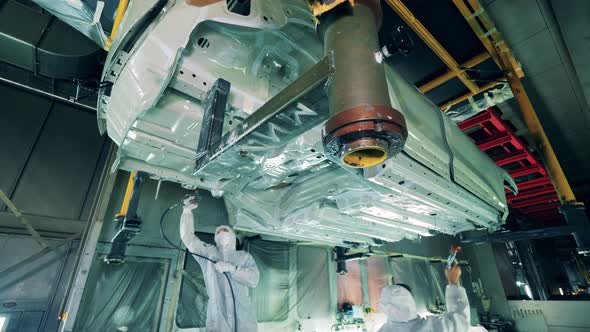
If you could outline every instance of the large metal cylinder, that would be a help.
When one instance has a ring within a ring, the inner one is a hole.
[[[378,30],[381,17],[379,1],[357,1],[355,6],[342,5],[324,15],[320,19],[319,30],[324,42],[325,54],[333,53],[335,72],[329,87],[329,104],[331,117],[324,127],[324,145],[327,156],[331,159],[349,167],[362,168],[369,167],[379,164],[401,151],[408,135],[403,114],[391,107],[385,74],[379,51]]]

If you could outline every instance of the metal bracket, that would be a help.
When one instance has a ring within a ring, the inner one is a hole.
[[[576,231],[572,233],[577,245],[577,252],[581,255],[590,256],[590,223],[585,212],[585,206],[582,204],[563,204],[559,209],[561,214],[564,216],[568,224],[572,227],[576,227]]]
[[[333,72],[332,56],[328,55],[258,109],[238,125],[223,136],[215,151],[209,150],[210,156],[206,162],[201,163],[195,168],[193,175],[206,177],[211,181],[222,181],[226,183],[238,177],[242,177],[261,166],[259,161],[276,148],[283,146],[310,129],[320,124],[328,118],[326,91],[323,87],[329,80]]]
[[[224,117],[231,85],[228,81],[218,78],[209,91],[204,101],[204,109],[203,122],[200,133],[196,159],[195,172],[208,162],[213,153],[217,150],[222,140]]]
[[[113,263],[115,264],[124,263],[127,244],[129,242],[141,231],[142,222],[137,214],[137,210],[139,202],[142,185],[148,174],[144,172],[138,172],[134,179],[133,189],[127,212],[124,216],[118,216],[114,219],[118,227],[111,241],[111,248],[109,254],[103,259],[107,263]]]
[[[375,254],[371,251],[367,252],[361,252],[349,254],[345,254],[349,251],[349,248],[340,247],[336,247],[335,250],[336,258],[335,256],[335,261],[337,265],[337,273],[342,275],[347,274],[346,262],[349,261],[356,260],[365,259]]]

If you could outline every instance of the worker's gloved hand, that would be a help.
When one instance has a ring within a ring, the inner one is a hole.
[[[228,272],[232,272],[236,271],[236,267],[233,264],[225,262],[218,262],[216,263],[215,264],[215,268],[218,272],[223,273]]]
[[[186,195],[183,201],[183,209],[186,210],[191,211],[197,208],[198,206],[198,204],[197,197],[196,197],[192,195]]]
[[[449,283],[450,284],[455,285],[459,285],[460,277],[462,272],[460,266],[456,263],[454,263],[454,264],[450,270],[445,269],[445,274]]]

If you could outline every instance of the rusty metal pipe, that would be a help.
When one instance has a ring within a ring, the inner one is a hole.
[[[383,162],[402,150],[407,134],[404,116],[391,106],[383,64],[379,56],[378,28],[381,18],[379,1],[356,1],[354,7],[344,4],[320,17],[319,32],[324,41],[324,49],[326,54],[332,53],[334,60],[334,73],[328,92],[331,117],[324,127],[324,145],[326,154],[329,158],[346,166],[358,168],[370,167]]]

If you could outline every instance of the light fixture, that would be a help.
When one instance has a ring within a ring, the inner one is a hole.
[[[562,295],[563,297],[564,293],[562,288],[559,288],[559,292],[561,296]]]
[[[6,321],[6,317],[2,316],[0,316],[0,331],[3,331],[4,330],[4,326]]]
[[[531,289],[528,284],[524,286],[525,288],[525,292],[527,296],[531,299],[533,299],[533,297]]]

